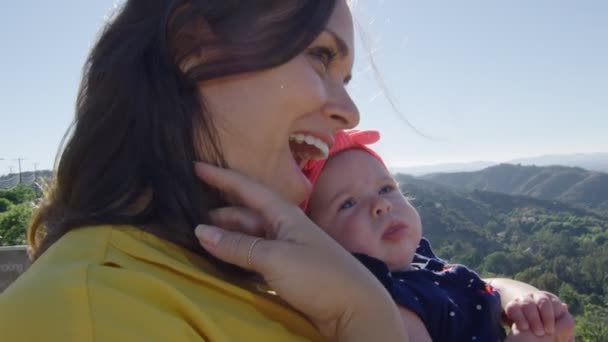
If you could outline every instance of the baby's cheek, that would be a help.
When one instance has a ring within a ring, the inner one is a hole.
[[[355,225],[348,238],[350,247],[352,251],[354,251],[378,258],[381,254],[383,252],[379,250],[377,241],[367,227],[359,226]]]
[[[342,246],[348,250],[350,243],[351,245],[350,237],[347,230],[343,228],[346,226],[341,220],[337,220],[334,216],[334,218],[324,220],[324,222],[319,221],[315,221],[322,229]]]
[[[332,228],[333,232],[329,234],[341,245],[346,249],[351,252],[358,252],[362,253],[366,252],[362,249],[366,246],[363,242],[365,240],[362,236],[360,228],[357,224],[356,220],[351,219],[347,218],[341,218],[334,221]]]

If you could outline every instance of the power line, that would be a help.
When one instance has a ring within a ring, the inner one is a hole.
[[[22,167],[21,162],[28,159],[18,157],[18,158],[11,159],[18,162],[18,174],[19,180],[18,184],[22,184],[23,183],[22,174]],[[12,166],[8,166],[9,171],[9,175],[13,173],[13,168]],[[38,164],[36,163],[34,163],[34,178],[36,175],[36,169]],[[0,158],[0,160],[6,160],[8,159],[2,158]]]

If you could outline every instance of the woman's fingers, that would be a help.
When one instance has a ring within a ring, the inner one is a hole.
[[[223,230],[217,227],[205,225],[200,225],[195,228],[195,233],[202,245],[209,253],[223,261],[236,265],[242,268],[260,273],[264,273],[267,263],[265,262],[268,251],[267,244],[271,242],[262,238],[249,236],[238,232],[234,232]]]
[[[266,237],[265,226],[268,226],[262,217],[250,209],[243,207],[225,207],[213,210],[209,214],[213,225],[232,231],[237,231],[249,235],[260,237]]]

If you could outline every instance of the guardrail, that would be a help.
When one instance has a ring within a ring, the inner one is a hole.
[[[7,247],[0,247],[0,293],[4,291],[13,281],[29,267],[30,263],[27,253],[27,249],[26,246],[11,246]]]

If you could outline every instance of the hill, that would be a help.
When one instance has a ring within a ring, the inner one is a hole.
[[[525,196],[549,200],[556,200],[571,204],[604,211],[608,211],[608,174],[573,167],[555,166],[538,167],[507,164],[501,164],[474,172],[444,173],[432,174],[421,177],[422,179],[462,190],[479,190],[497,192],[513,195]]]
[[[27,171],[21,173],[21,178],[18,173],[13,173],[6,175],[0,176],[0,189],[8,189],[12,188],[16,186],[21,182],[23,184],[30,185],[41,182],[43,180],[49,180],[52,175],[52,171],[48,170],[42,170],[37,172]]]
[[[608,153],[577,153],[579,154],[547,155],[528,158],[521,158],[508,161],[508,163],[513,164],[544,166],[552,166],[557,165],[574,167],[578,167],[592,171],[608,173]]]
[[[433,173],[446,172],[469,172],[476,171],[498,164],[497,162],[487,161],[476,161],[474,162],[452,163],[447,163],[424,165],[405,167],[391,167],[391,172],[419,176]]]
[[[532,165],[539,166],[550,166],[557,165],[583,168],[592,171],[608,173],[608,153],[603,153],[583,153],[571,154],[549,155],[543,155],[534,157],[514,159],[504,162],[510,164]],[[472,162],[448,163],[402,167],[391,167],[392,172],[408,174],[418,176],[434,173],[472,172],[481,170],[488,167],[500,164],[499,162],[493,161],[476,161]]]

